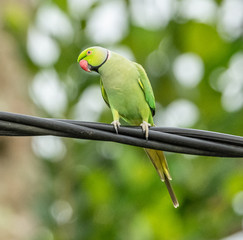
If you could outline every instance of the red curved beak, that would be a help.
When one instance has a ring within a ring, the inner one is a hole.
[[[88,72],[92,72],[91,71],[89,68],[88,62],[85,60],[81,60],[79,63],[81,68],[86,71]]]

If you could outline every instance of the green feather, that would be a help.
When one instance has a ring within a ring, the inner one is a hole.
[[[103,80],[100,80],[100,84],[102,96],[105,102],[108,106],[109,108],[110,106],[107,95],[104,88],[102,81]]]
[[[151,110],[153,117],[155,114],[155,100],[152,88],[149,80],[145,71],[141,65],[136,63],[134,63],[136,66],[139,73],[139,77],[138,80],[139,84],[143,91],[145,95],[145,98]]]

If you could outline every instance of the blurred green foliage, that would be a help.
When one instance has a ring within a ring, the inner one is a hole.
[[[242,217],[233,210],[232,203],[235,195],[243,189],[243,159],[230,159],[190,156],[168,153],[167,157],[173,178],[172,182],[180,203],[179,209],[174,209],[165,187],[161,182],[144,152],[138,148],[111,143],[63,139],[66,153],[57,161],[47,157],[42,163],[46,178],[40,183],[42,190],[33,201],[33,210],[42,225],[33,239],[53,239],[57,240],[72,239],[137,239],[141,240],[154,239],[173,240],[217,239],[227,236],[242,229]],[[26,68],[33,77],[39,72],[51,69],[55,70],[65,91],[66,105],[63,112],[54,115],[38,103],[39,115],[43,117],[53,117],[74,118],[75,107],[86,89],[99,84],[99,77],[94,74],[89,75],[81,70],[76,62],[79,52],[88,46],[97,45],[113,49],[124,49],[134,56],[134,60],[140,63],[146,68],[152,84],[161,118],[173,101],[183,99],[195,105],[200,117],[187,127],[243,135],[243,105],[232,111],[224,107],[222,100],[224,96],[223,87],[218,86],[223,73],[230,69],[232,56],[243,51],[242,34],[234,38],[226,37],[227,33],[222,33],[217,24],[222,15],[210,22],[180,16],[178,8],[166,24],[151,29],[147,26],[140,26],[133,19],[131,8],[132,1],[124,1],[127,17],[126,31],[117,41],[97,42],[86,30],[93,12],[110,1],[92,1],[88,4],[81,0],[79,4],[84,4],[84,12],[79,6],[80,15],[70,11],[70,3],[79,1],[52,0],[40,2],[26,9],[17,4],[6,7],[4,28],[15,37],[19,51],[15,54],[25,63]],[[37,15],[43,7],[54,7],[60,10],[71,24],[73,34],[68,41],[63,39],[57,34],[39,29],[53,40],[60,50],[60,54],[52,64],[42,65],[33,61],[28,51],[30,28],[38,27]],[[203,77],[195,86],[189,87],[177,81],[173,67],[175,59],[183,53],[194,53],[203,61]],[[104,107],[99,113],[97,120],[108,123],[112,121],[109,109]],[[216,10],[219,11],[225,1],[215,1]],[[97,29],[94,33],[101,32],[105,29]],[[31,86],[33,82],[25,82]],[[224,86],[228,86],[224,80]]]

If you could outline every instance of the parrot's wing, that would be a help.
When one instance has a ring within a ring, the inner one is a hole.
[[[107,95],[104,88],[102,81],[103,80],[100,80],[100,84],[102,96],[104,100],[108,106],[109,108],[110,106]]]
[[[152,88],[149,80],[145,71],[141,65],[136,63],[134,63],[139,73],[139,75],[138,82],[145,95],[146,102],[147,102],[151,110],[152,114],[153,117],[155,113],[155,100]]]

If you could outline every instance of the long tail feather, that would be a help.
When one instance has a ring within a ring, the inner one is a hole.
[[[179,205],[179,203],[174,192],[171,183],[170,185],[170,180],[172,179],[170,175],[167,162],[164,154],[163,151],[156,150],[150,149],[144,149],[147,154],[152,162],[158,173],[162,181],[165,182],[167,188],[173,203],[173,204],[176,209]]]
[[[173,189],[171,184],[168,178],[165,176],[165,183],[171,198],[174,206],[175,208],[179,207],[179,203]]]

